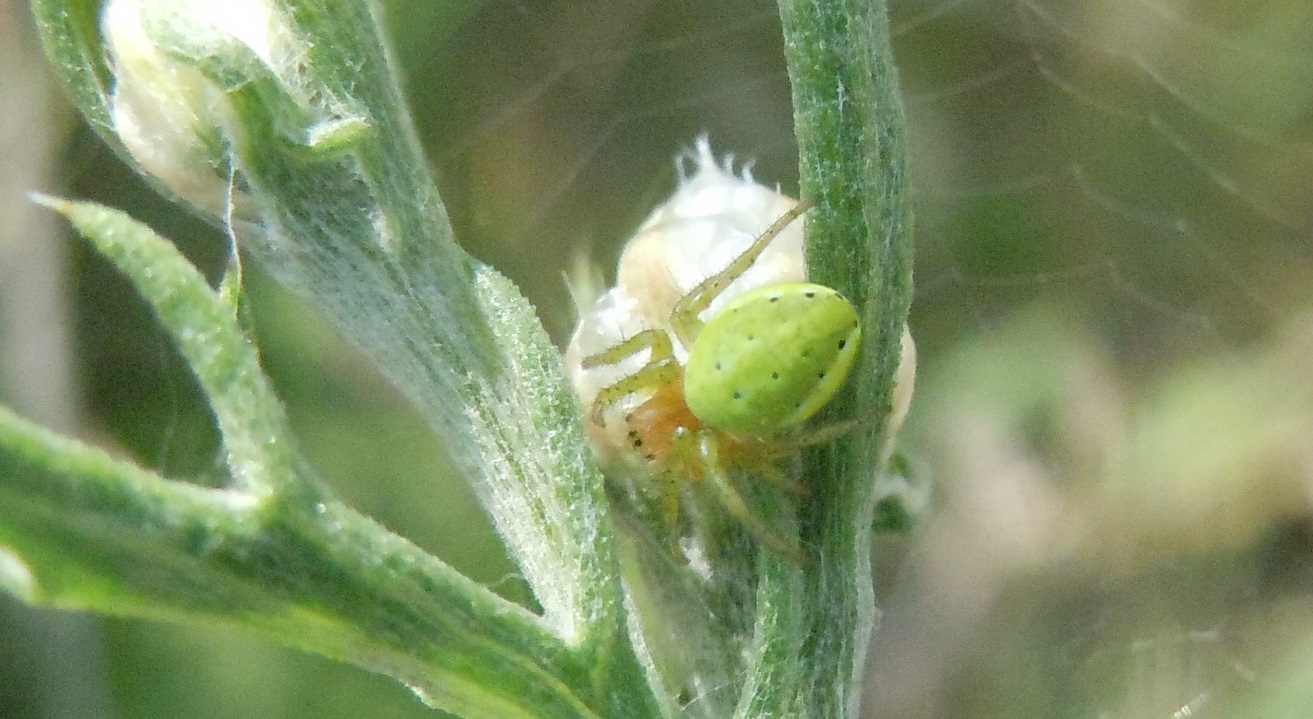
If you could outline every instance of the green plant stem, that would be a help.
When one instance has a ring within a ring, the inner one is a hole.
[[[808,218],[808,262],[812,278],[845,292],[860,308],[864,331],[862,356],[853,370],[858,387],[834,408],[837,414],[859,418],[859,429],[831,447],[819,448],[807,457],[808,482],[815,492],[802,517],[805,535],[813,538],[823,554],[804,568],[802,599],[802,716],[815,717],[855,717],[864,677],[865,650],[875,622],[869,555],[875,480],[882,468],[887,417],[900,353],[900,338],[910,305],[912,256],[911,213],[905,181],[906,145],[902,105],[890,47],[887,12],[883,0],[780,0],[786,57],[792,84],[802,195],[817,205]]]

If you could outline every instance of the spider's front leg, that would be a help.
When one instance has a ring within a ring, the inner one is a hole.
[[[600,426],[605,426],[604,415],[606,409],[628,396],[646,390],[657,388],[678,380],[682,375],[682,369],[674,356],[670,338],[666,331],[647,329],[618,344],[582,360],[581,367],[587,369],[617,364],[646,350],[650,351],[648,361],[642,368],[599,391],[592,404],[590,417],[592,422]]]
[[[733,281],[744,274],[756,261],[775,238],[789,225],[813,206],[809,200],[801,200],[769,226],[747,249],[722,270],[702,281],[677,302],[671,316],[672,329],[686,349],[691,347],[704,323],[700,316]]]
[[[697,433],[696,445],[705,477],[720,503],[737,520],[763,545],[780,555],[798,562],[803,562],[803,555],[794,538],[783,536],[766,524],[764,520],[753,511],[727,474],[727,468],[721,455],[721,436],[712,429]]]

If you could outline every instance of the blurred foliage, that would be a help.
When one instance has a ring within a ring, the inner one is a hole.
[[[1313,715],[1307,689],[1313,633],[1312,397],[1308,387],[1313,276],[1313,12],[1304,0],[1182,3],[1171,0],[1013,0],[901,0],[893,3],[897,54],[909,104],[920,242],[913,324],[923,372],[902,450],[937,484],[939,510],[911,540],[880,540],[882,622],[873,647],[870,717],[1277,717]],[[674,185],[671,157],[701,132],[789,192],[796,188],[796,161],[775,9],[767,2],[391,2],[383,3],[420,131],[464,245],[520,283],[557,339],[566,338],[573,316],[563,276],[582,254],[609,268],[621,239]],[[225,632],[35,613],[0,598],[0,717],[424,716],[432,713],[392,682]],[[303,306],[246,268],[265,359],[308,455],[346,500],[500,591],[524,601],[522,588],[466,488],[429,482],[443,461],[426,429],[382,380]],[[185,370],[131,289],[81,243],[70,244],[86,433],[147,465],[215,482],[215,432]],[[227,246],[222,233],[156,198],[84,129],[64,136],[55,191],[124,208],[175,241],[213,277],[222,269]]]

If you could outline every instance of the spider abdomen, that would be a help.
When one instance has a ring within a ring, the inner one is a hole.
[[[728,432],[769,433],[783,431],[803,423],[828,402],[841,387],[856,356],[860,338],[860,325],[853,305],[832,288],[808,283],[773,285],[747,292],[731,301],[704,325],[689,351],[684,378],[686,403],[694,415],[708,425]]]

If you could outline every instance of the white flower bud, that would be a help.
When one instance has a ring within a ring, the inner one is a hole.
[[[114,131],[137,163],[181,198],[210,213],[221,213],[232,198],[230,161],[225,129],[231,121],[225,91],[177,54],[178,48],[217,55],[240,50],[257,58],[277,77],[285,80],[293,95],[300,95],[297,76],[302,52],[280,8],[269,0],[109,0],[101,15],[101,27],[116,80],[108,104]]]

